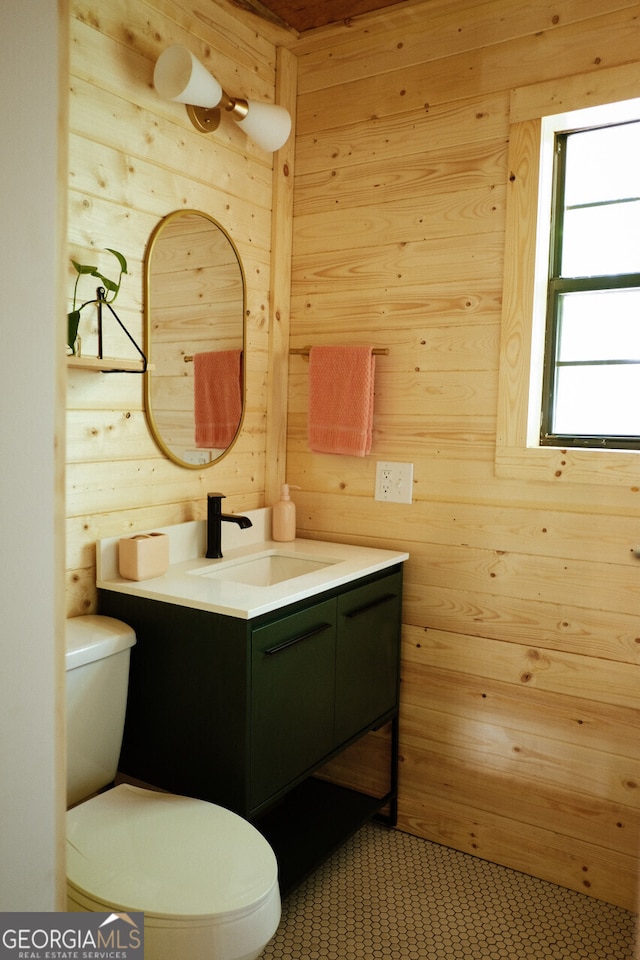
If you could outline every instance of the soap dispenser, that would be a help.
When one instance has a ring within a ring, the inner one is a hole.
[[[300,487],[284,483],[281,487],[281,495],[279,500],[273,505],[272,512],[272,539],[279,542],[289,542],[295,540],[296,532],[296,507],[294,502],[290,498],[290,489],[300,489]]]

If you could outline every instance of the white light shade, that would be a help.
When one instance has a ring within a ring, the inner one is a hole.
[[[177,44],[169,47],[161,54],[156,63],[154,71],[154,85],[159,95],[165,99],[207,108],[217,107],[222,97],[222,88],[218,82],[187,48]]]
[[[248,113],[243,119],[236,121],[239,127],[260,147],[268,152],[273,152],[279,149],[288,139],[291,129],[291,117],[287,110],[281,106],[254,101],[248,101]]]

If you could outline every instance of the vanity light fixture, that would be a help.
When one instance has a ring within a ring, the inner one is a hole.
[[[268,152],[275,152],[287,141],[291,130],[291,118],[289,112],[281,106],[229,96],[202,63],[186,48],[186,47],[176,44],[167,48],[157,60],[154,71],[154,86],[159,95],[164,99],[187,104],[187,112],[194,126],[203,133],[213,132],[219,125],[222,111],[228,114],[257,145]]]

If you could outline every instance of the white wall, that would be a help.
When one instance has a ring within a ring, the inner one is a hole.
[[[2,513],[0,557],[0,911],[58,910],[60,903],[55,894],[62,860],[63,797],[61,779],[55,772],[60,767],[62,663],[63,527],[62,457],[65,439],[59,428],[62,401],[64,332],[58,304],[61,238],[59,209],[64,211],[64,197],[58,194],[58,141],[66,140],[64,117],[58,117],[58,35],[62,33],[62,50],[66,49],[66,4],[45,0],[2,0],[0,19],[0,80],[3,126],[0,142],[0,230],[2,258],[0,285],[0,509]]]

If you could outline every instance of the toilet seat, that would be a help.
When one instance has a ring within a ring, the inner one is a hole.
[[[70,897],[77,903],[99,911],[116,907],[145,913],[145,923],[174,921],[179,925],[190,920],[200,926],[238,920],[263,909],[277,920],[267,941],[277,926],[280,910],[276,857],[265,838],[247,821],[228,810],[205,801],[148,790],[128,784],[122,784],[75,807],[67,812],[67,883]]]

